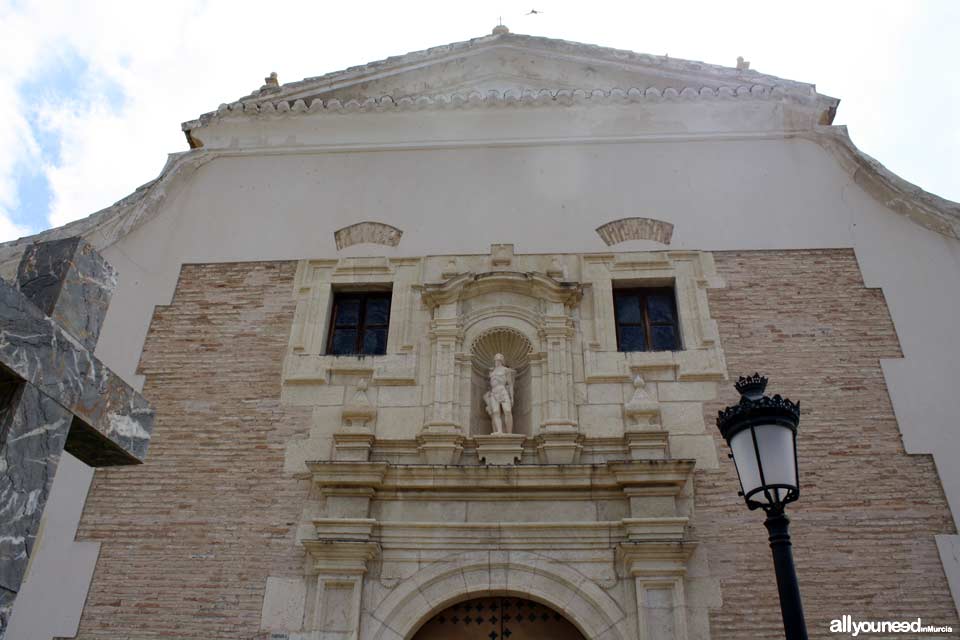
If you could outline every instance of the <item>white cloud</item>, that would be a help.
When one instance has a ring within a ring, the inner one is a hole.
[[[278,70],[281,81],[290,81],[409,51],[489,33],[499,15],[515,31],[732,65],[737,55],[744,55],[758,71],[818,83],[820,91],[843,98],[838,122],[846,123],[864,150],[928,189],[959,200],[958,167],[960,77],[949,65],[960,56],[960,43],[947,32],[954,3],[813,2],[802,10],[770,2],[714,3],[649,3],[546,1],[534,4],[544,14],[526,17],[529,6],[507,1],[469,5],[445,2],[287,3],[169,0],[161,3],[38,1],[3,5],[0,0],[0,179],[0,240],[18,235],[8,217],[18,204],[13,179],[16,163],[44,170],[53,193],[49,223],[59,225],[105,207],[156,176],[169,152],[187,148],[178,124],[256,89],[269,71]],[[66,52],[87,62],[76,92],[39,104],[25,105],[13,89]],[[60,136],[60,159],[41,159],[27,120],[19,115],[24,107],[38,110],[42,125]],[[121,92],[125,100],[117,109],[107,97],[110,92]]]

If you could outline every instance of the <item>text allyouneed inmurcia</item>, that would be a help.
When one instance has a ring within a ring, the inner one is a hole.
[[[854,621],[850,615],[844,615],[839,619],[832,620],[830,624],[830,632],[835,633],[846,633],[853,637],[868,633],[948,633],[953,631],[951,626],[924,625],[921,618],[909,621],[902,620],[898,621],[887,620],[883,621]]]

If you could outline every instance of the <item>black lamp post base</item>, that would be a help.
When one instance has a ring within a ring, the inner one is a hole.
[[[772,509],[767,512],[767,518],[764,523],[769,533],[770,546],[772,551],[786,640],[804,640],[808,638],[802,606],[801,597],[792,552],[792,546],[789,533],[789,519],[782,509],[776,510]]]

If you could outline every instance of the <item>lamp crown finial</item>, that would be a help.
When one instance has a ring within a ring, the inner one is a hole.
[[[755,401],[762,397],[767,386],[768,378],[755,372],[752,376],[741,376],[734,386],[744,399]]]

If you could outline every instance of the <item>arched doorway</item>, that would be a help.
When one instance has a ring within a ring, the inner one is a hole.
[[[434,615],[413,635],[413,640],[585,640],[579,630],[560,613],[542,604],[521,598],[505,596],[473,599],[455,604]]]

